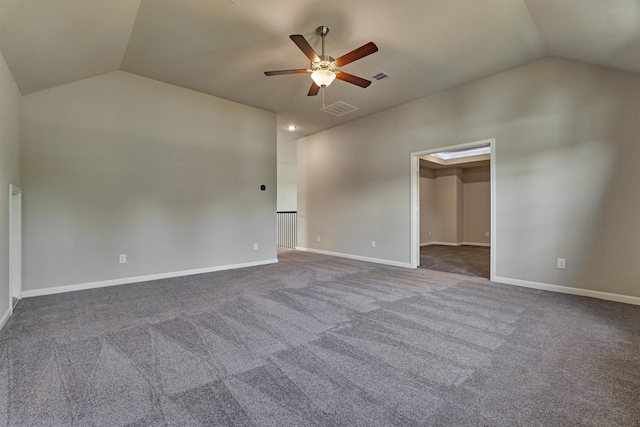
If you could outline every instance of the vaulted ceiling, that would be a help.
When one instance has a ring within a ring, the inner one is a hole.
[[[307,135],[517,66],[549,56],[557,56],[640,74],[640,0],[197,0],[0,0],[0,49],[23,95],[116,70],[125,71],[277,113],[279,130],[290,124],[296,125],[295,137]],[[338,80],[325,90],[326,105],[341,100],[360,109],[340,117],[320,111],[322,96],[307,97],[311,80],[307,74],[267,77],[262,71],[309,67],[309,61],[289,38],[289,34],[303,34],[317,52],[321,52],[321,40],[314,30],[322,24],[331,28],[326,41],[327,53],[335,58],[372,40],[380,51],[344,67],[344,71],[369,79],[381,71],[393,77],[383,82],[373,82],[367,90]]]

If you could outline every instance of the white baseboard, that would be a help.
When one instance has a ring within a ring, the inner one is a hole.
[[[486,243],[468,242],[463,242],[462,245],[471,246],[486,247],[490,247],[491,245],[490,243]]]
[[[486,243],[466,242],[453,243],[447,242],[428,242],[424,243],[420,243],[420,247],[432,245],[453,246],[455,247],[460,246],[470,246],[491,247],[490,243]]]
[[[124,278],[102,281],[54,287],[23,291],[22,298],[62,293],[74,291],[92,289],[127,284],[184,276],[198,274],[256,266],[277,263],[277,259],[267,260],[203,268],[148,275]]]
[[[407,268],[411,268],[410,263],[406,263],[362,256],[340,253],[322,250],[308,248],[302,247],[296,247],[296,250],[338,257],[368,262],[393,266]]]
[[[10,317],[12,315],[12,311],[11,307],[9,307],[0,320],[0,330],[2,330]]]
[[[636,305],[640,305],[640,297],[636,297],[599,291],[556,285],[548,284],[537,282],[495,276],[492,281],[499,283],[548,291],[574,295],[583,296],[606,300]]]

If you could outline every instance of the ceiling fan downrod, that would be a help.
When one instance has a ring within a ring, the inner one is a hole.
[[[320,26],[316,28],[316,33],[321,37],[322,47],[322,53],[320,59],[320,67],[324,68],[323,65],[334,60],[326,56],[325,49],[325,39],[329,32],[329,28],[326,26]],[[321,111],[325,111],[325,89],[326,85],[321,85],[322,95],[322,106]]]
[[[321,26],[317,27],[316,32],[321,37],[322,43],[322,54],[321,61],[326,61],[325,48],[325,39],[329,32],[329,28],[326,26]]]

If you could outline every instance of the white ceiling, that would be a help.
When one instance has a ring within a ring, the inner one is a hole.
[[[0,0],[0,49],[23,95],[118,69],[278,113],[279,131],[291,124],[298,126],[294,136],[300,137],[414,100],[497,72],[549,56],[559,56],[640,74],[640,0],[237,0],[237,4],[227,0]],[[394,78],[365,89],[337,80],[325,91],[327,105],[339,100],[360,108],[340,118],[320,111],[322,97],[306,97],[311,81],[307,74],[267,77],[262,71],[308,67],[309,62],[288,36],[302,33],[319,53],[321,42],[314,29],[323,24],[331,29],[326,41],[327,53],[335,58],[373,40],[380,51],[344,67],[344,71],[369,79],[382,70]]]

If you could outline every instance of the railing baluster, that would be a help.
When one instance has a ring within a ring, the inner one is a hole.
[[[295,249],[297,242],[297,211],[279,211],[277,214],[277,245],[283,247]]]

